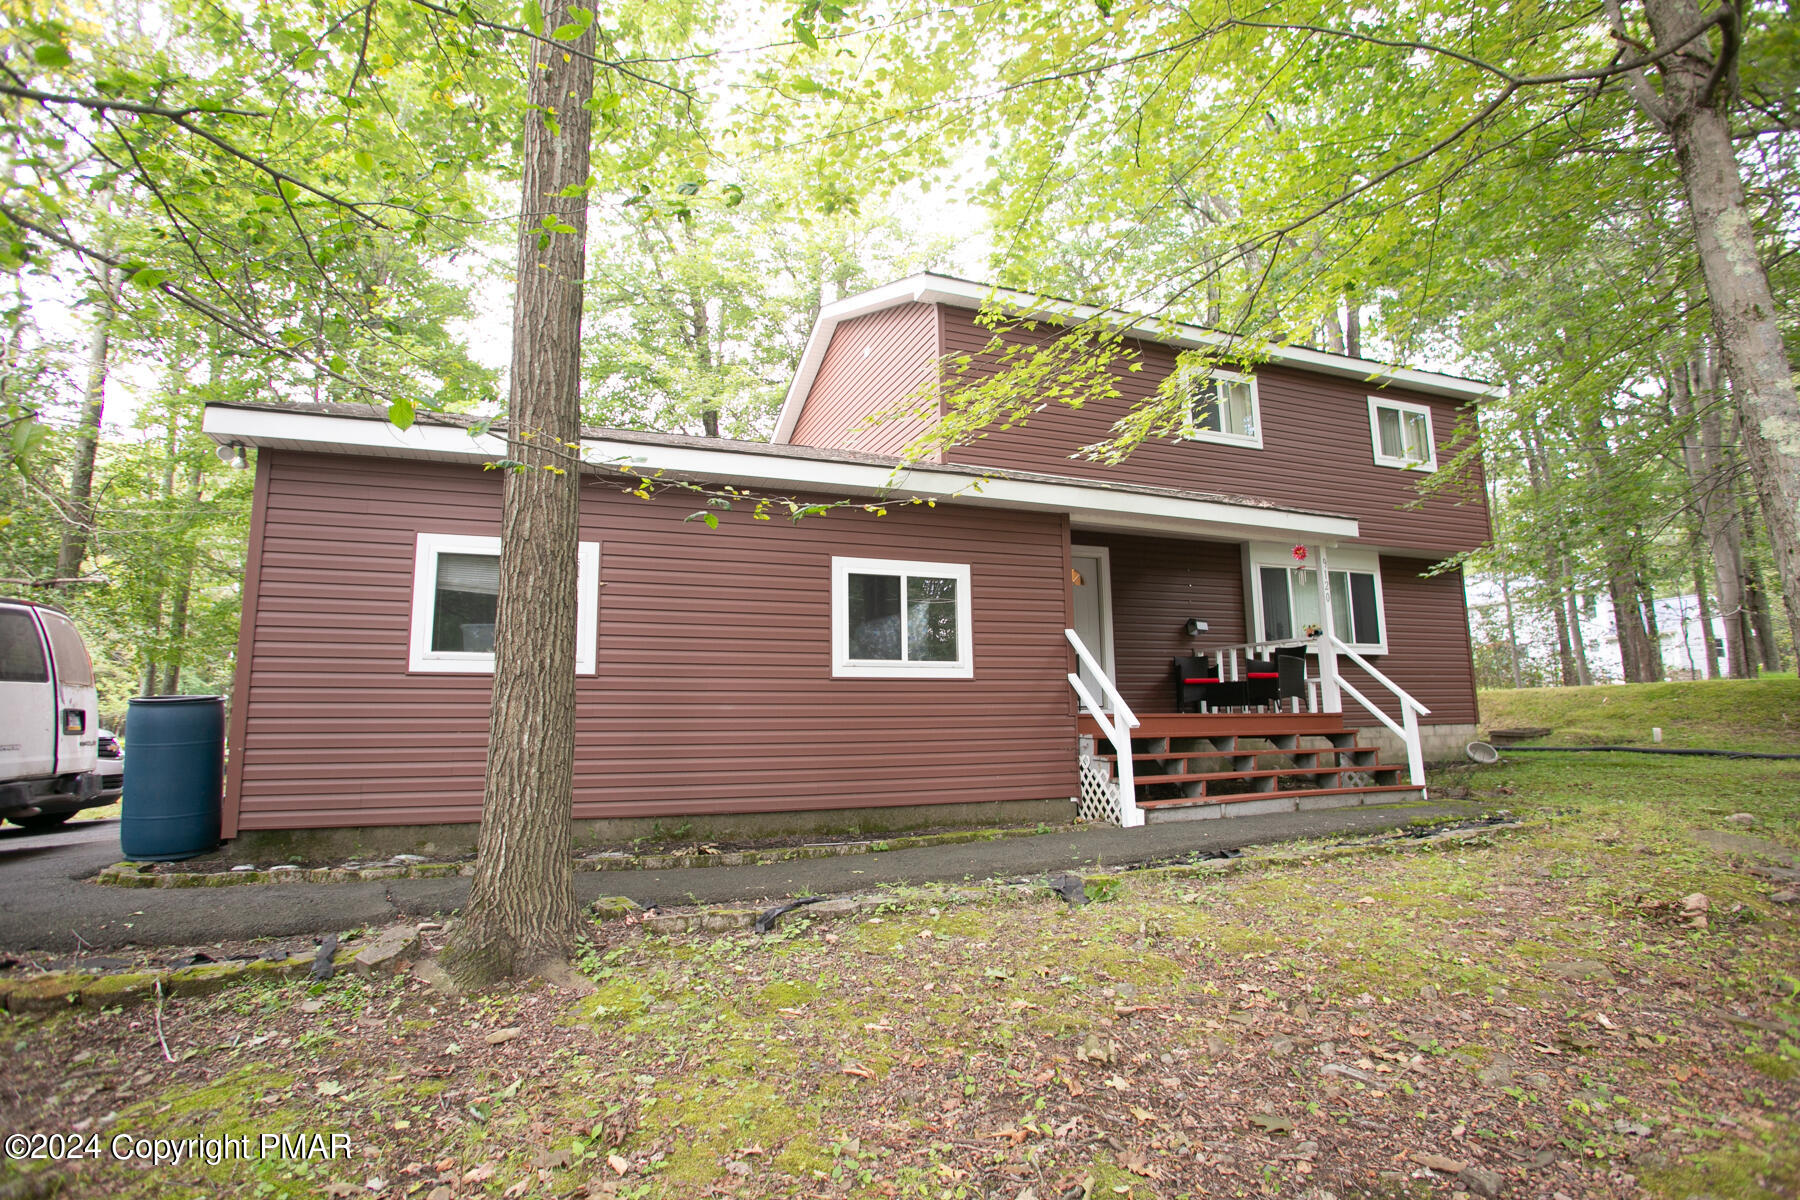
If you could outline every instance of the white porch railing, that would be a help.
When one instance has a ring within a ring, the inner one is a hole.
[[[1068,673],[1067,678],[1086,712],[1091,715],[1115,749],[1117,800],[1119,825],[1128,828],[1143,826],[1145,817],[1136,802],[1134,771],[1130,733],[1140,722],[1113,682],[1073,629],[1065,629],[1065,634],[1081,664],[1087,668],[1112,706],[1110,713],[1091,693],[1077,673]]]
[[[1341,694],[1347,694],[1400,739],[1407,752],[1410,783],[1422,789],[1426,786],[1418,718],[1431,711],[1398,686],[1360,654],[1331,634],[1312,639],[1318,662],[1318,674],[1306,676],[1307,712],[1342,712]],[[1223,679],[1236,680],[1243,677],[1239,657],[1268,659],[1276,647],[1295,644],[1291,639],[1242,643],[1219,647],[1206,647],[1202,652],[1215,657]],[[1398,723],[1359,690],[1343,678],[1338,670],[1337,653],[1347,657],[1397,699],[1402,717]],[[1292,698],[1293,711],[1298,711],[1299,698]]]
[[[1335,680],[1335,687],[1348,694],[1392,732],[1402,740],[1407,751],[1410,783],[1424,791],[1426,780],[1418,717],[1431,711],[1394,683],[1360,654],[1327,632],[1323,639],[1335,652],[1344,654],[1371,678],[1384,687],[1400,702],[1402,720],[1398,724],[1351,684],[1340,677]],[[1321,655],[1321,669],[1323,674],[1325,661],[1330,658],[1332,674],[1336,673],[1335,655]]]

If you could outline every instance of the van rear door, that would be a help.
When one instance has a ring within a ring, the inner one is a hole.
[[[78,630],[70,619],[58,612],[39,608],[38,615],[51,649],[53,674],[57,693],[55,722],[57,731],[56,772],[60,775],[91,772],[97,767],[98,730],[97,694],[91,660]]]
[[[22,606],[0,605],[0,780],[16,780],[55,775],[59,717],[46,644],[33,610]]]

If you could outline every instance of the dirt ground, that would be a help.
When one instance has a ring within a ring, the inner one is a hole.
[[[6,1019],[11,1055],[0,1085],[0,1132],[43,1136],[22,1148],[57,1155],[0,1164],[0,1198],[35,1195],[455,1198],[500,1196],[1063,1198],[1230,1196],[1782,1197],[1800,1195],[1800,929],[1752,844],[1795,849],[1800,772],[1793,764],[1649,763],[1611,774],[1538,762],[1480,778],[1477,790],[1534,822],[1472,843],[1182,879],[1128,874],[1094,883],[1095,902],[1072,908],[1048,890],[993,887],[972,903],[927,890],[894,893],[890,907],[839,923],[791,922],[776,932],[654,936],[619,921],[599,925],[578,966],[596,989],[586,996],[531,983],[475,998],[444,998],[412,978],[261,985],[123,1011]]]

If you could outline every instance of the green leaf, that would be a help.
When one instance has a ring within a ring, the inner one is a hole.
[[[63,67],[72,64],[73,57],[66,47],[54,42],[37,46],[33,52],[33,59],[39,65],[49,67]]]
[[[388,411],[390,422],[399,429],[405,431],[415,422],[416,410],[412,402],[404,398],[391,401]]]
[[[544,26],[544,19],[542,10],[537,0],[524,0],[522,11],[523,23],[533,34],[542,35]]]
[[[354,153],[354,160],[357,166],[363,170],[371,172],[375,170],[376,161],[373,155],[365,150],[359,150]]]
[[[168,279],[168,272],[148,267],[143,267],[132,271],[127,280],[129,285],[142,290],[152,290]]]
[[[588,26],[584,24],[571,22],[558,26],[552,31],[551,36],[559,40],[573,41],[578,39],[585,34]]]
[[[691,181],[686,181],[679,185],[676,190],[677,194],[687,196],[691,196],[697,194],[703,186],[701,182]]]
[[[796,39],[802,44],[816,51],[819,47],[818,41],[810,26],[796,19],[793,24],[793,28]]]

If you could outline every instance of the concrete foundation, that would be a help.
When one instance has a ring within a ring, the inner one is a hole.
[[[1479,737],[1477,726],[1472,724],[1421,725],[1419,734],[1426,763],[1466,762],[1465,746]],[[1359,742],[1379,749],[1384,763],[1391,763],[1405,769],[1407,761],[1404,743],[1382,725],[1357,729]],[[1352,715],[1348,710],[1355,705],[1346,700],[1346,716]]]
[[[1146,810],[1146,825],[1201,820],[1248,817],[1364,806],[1374,806],[1416,802],[1421,798],[1414,789],[1397,789],[1391,791],[1299,797],[1272,796],[1266,799],[1242,800],[1220,803],[1205,803]]]
[[[574,821],[575,848],[622,845],[640,841],[675,842],[739,841],[810,834],[883,834],[930,827],[1073,823],[1078,807],[1071,799],[940,805],[900,805],[871,808],[680,817],[661,819],[603,819]],[[244,831],[209,857],[237,862],[332,861],[387,857],[404,852],[442,858],[474,851],[479,834],[478,823],[321,829]]]

